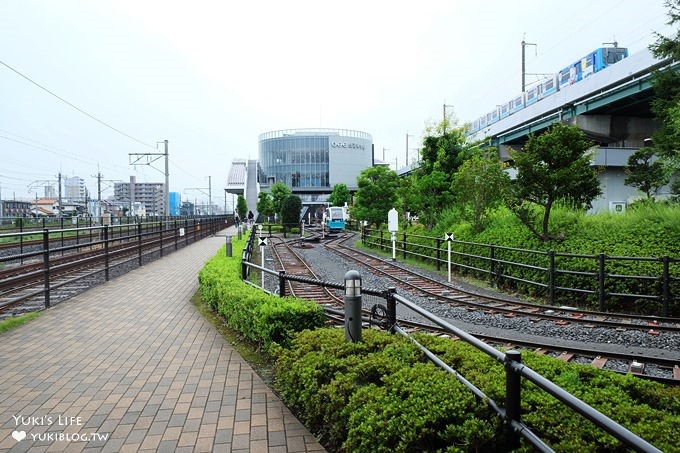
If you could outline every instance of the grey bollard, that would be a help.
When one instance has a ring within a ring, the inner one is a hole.
[[[361,313],[362,305],[361,290],[362,280],[358,271],[354,270],[350,270],[345,275],[345,292],[344,296],[345,326],[345,341],[360,342],[362,339],[362,318]]]
[[[226,237],[226,256],[228,257],[232,257],[232,236],[228,235]]]

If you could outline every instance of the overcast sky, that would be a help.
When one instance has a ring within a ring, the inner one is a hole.
[[[472,120],[521,92],[521,40],[537,45],[526,47],[526,73],[554,73],[593,50],[615,40],[635,54],[654,42],[654,31],[669,35],[667,11],[661,0],[489,0],[485,1],[315,0],[206,1],[142,0],[0,0],[0,196],[4,199],[30,199],[42,194],[44,181],[56,181],[58,174],[82,177],[95,198],[97,172],[107,181],[128,181],[131,174],[143,182],[163,182],[163,159],[150,166],[130,166],[130,153],[162,153],[164,140],[169,140],[170,188],[191,201],[205,199],[210,175],[214,202],[222,206],[226,176],[234,158],[257,158],[258,135],[268,131],[295,128],[337,128],[363,131],[372,134],[377,158],[404,166],[407,134],[410,148],[417,148],[427,126],[442,120],[444,103],[461,124]],[[527,75],[527,83],[538,76]]]

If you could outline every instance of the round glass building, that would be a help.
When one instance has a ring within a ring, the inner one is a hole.
[[[362,170],[373,166],[373,147],[372,136],[365,132],[342,129],[291,129],[263,133],[259,137],[259,161],[261,174],[258,179],[263,186],[270,186],[277,182],[283,182],[305,201],[319,200],[318,195],[330,194],[335,184],[344,183],[351,190],[357,190],[357,177]]]

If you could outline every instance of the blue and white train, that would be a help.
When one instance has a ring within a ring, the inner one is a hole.
[[[332,206],[326,209],[325,216],[325,225],[328,232],[339,232],[344,231],[347,214],[346,213],[346,207]]]
[[[597,72],[598,72],[628,56],[628,49],[619,47],[606,47],[596,49],[577,61],[542,81],[538,84],[477,119],[472,122],[466,134],[471,135],[500,120],[559,91],[567,86],[575,84]]]

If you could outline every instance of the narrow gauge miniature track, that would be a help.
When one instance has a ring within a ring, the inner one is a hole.
[[[595,348],[579,348],[571,347],[567,350],[553,347],[548,347],[542,343],[529,341],[522,341],[512,338],[501,338],[497,336],[489,336],[475,333],[475,337],[497,348],[510,349],[529,349],[541,355],[547,355],[566,362],[575,362],[583,364],[589,364],[599,369],[605,369],[623,374],[630,373],[638,377],[657,381],[669,385],[680,385],[680,367],[675,360],[656,357],[652,358],[646,358],[624,353],[616,353],[609,351],[605,354]],[[434,333],[440,335],[452,335],[434,326],[410,321],[399,320],[400,327],[416,331],[422,331]],[[456,336],[451,337],[457,340]]]
[[[82,244],[77,247],[86,250],[63,256],[50,258],[50,298],[57,302],[85,289],[91,285],[85,282],[86,278],[105,271],[106,262],[104,246],[100,244]],[[10,309],[18,310],[24,312],[42,309],[44,301],[44,268],[42,263],[33,262],[0,271],[0,312]],[[140,245],[135,238],[133,241],[112,245],[108,249],[109,257],[108,268],[112,269],[131,260],[140,253]],[[143,240],[141,246],[142,255],[159,251],[159,242],[157,238]],[[163,248],[174,246],[174,236],[167,235],[167,243]]]
[[[590,327],[596,326],[614,329],[637,329],[656,336],[663,332],[680,333],[680,319],[632,315],[591,311],[568,307],[555,307],[507,299],[468,292],[451,284],[435,279],[406,268],[395,262],[372,255],[343,244],[352,236],[345,236],[342,241],[334,241],[323,244],[345,258],[363,265],[371,272],[392,279],[398,287],[411,291],[415,291],[456,306],[464,306],[470,309],[482,310],[488,313],[501,313],[507,317],[527,316],[534,320],[551,320],[558,325],[579,324]]]
[[[319,280],[315,273],[312,270],[293,249],[294,246],[299,247],[305,247],[304,242],[296,240],[286,241],[282,238],[273,235],[271,249],[279,264],[280,268],[276,269],[278,271],[283,270],[287,275],[291,275]],[[327,288],[295,281],[287,280],[288,290],[286,292],[295,297],[307,300],[313,300],[322,305],[333,306],[342,305],[342,299]]]
[[[549,355],[563,361],[589,364],[598,368],[621,373],[630,373],[638,377],[655,380],[670,385],[680,385],[680,368],[674,359],[641,357],[632,354],[609,352],[605,354],[596,347],[584,347],[578,348],[570,346],[568,351],[561,347],[547,346],[544,342],[524,340],[518,340],[514,338],[474,334],[477,338],[499,348],[512,349],[512,348],[529,349],[541,354]],[[428,332],[438,335],[450,335],[449,333],[431,324],[425,324],[409,320],[399,319],[398,324],[407,330]],[[372,324],[383,322],[381,310],[374,312],[364,309],[362,312],[366,327]],[[325,238],[323,244],[335,251],[338,244],[352,237],[348,232],[340,235]],[[327,310],[330,322],[336,325],[343,325],[344,317],[340,311]],[[348,253],[357,256],[356,261],[364,263],[367,258],[372,256],[351,249]],[[297,247],[305,247],[304,242],[312,242],[315,238],[308,238]],[[420,282],[410,281],[408,286],[417,286]],[[310,292],[310,286],[305,284],[303,292]],[[302,261],[296,252],[295,257],[295,262]],[[296,242],[291,241],[285,245],[289,247]],[[344,258],[348,257],[343,253]]]

